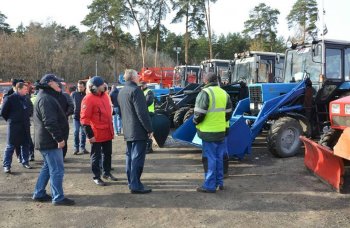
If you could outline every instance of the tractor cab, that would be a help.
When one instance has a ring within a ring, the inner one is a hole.
[[[210,60],[205,60],[201,62],[200,67],[201,68],[198,80],[198,84],[203,82],[203,75],[207,73],[212,72],[218,75],[219,81],[220,84],[224,84],[225,85],[231,83],[231,77],[233,69],[233,62],[232,60],[214,59],[208,59]]]
[[[176,66],[174,69],[174,86],[179,86],[183,88],[192,83],[197,83],[197,80],[199,75],[200,67],[198,66],[194,66],[182,65],[180,66]]]
[[[280,53],[263,52],[251,51],[238,54],[236,52],[235,57],[234,72],[232,76],[231,82],[239,81],[243,81],[248,84],[259,83],[263,83],[282,82],[283,78],[283,72],[284,54]]]

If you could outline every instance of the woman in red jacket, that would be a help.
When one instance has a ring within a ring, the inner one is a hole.
[[[82,101],[81,108],[80,120],[82,124],[89,142],[91,143],[91,157],[92,171],[94,175],[93,180],[97,185],[104,186],[106,183],[101,180],[100,163],[103,154],[103,178],[108,180],[117,181],[117,180],[111,173],[112,138],[114,138],[114,134],[112,122],[112,108],[109,95],[105,92],[104,81],[100,76],[95,76],[88,81],[88,86],[90,93],[87,94]]]

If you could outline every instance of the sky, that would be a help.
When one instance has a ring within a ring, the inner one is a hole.
[[[62,25],[67,26],[75,25],[82,31],[88,30],[80,23],[89,12],[87,7],[93,0],[0,0],[0,11],[8,17],[6,21],[12,28],[16,28],[21,23],[28,25],[31,21],[45,24],[54,21]],[[236,32],[241,32],[244,28],[244,23],[248,18],[250,10],[263,1],[267,5],[280,11],[279,19],[279,23],[277,27],[278,35],[287,38],[291,33],[288,28],[286,18],[295,1],[289,0],[218,0],[212,7],[211,12],[212,28],[215,34],[226,34]],[[324,7],[326,12],[325,21],[328,30],[328,34],[324,37],[330,39],[350,40],[350,31],[349,27],[350,19],[350,0],[345,0],[317,0],[321,13],[322,5],[322,1],[324,2]],[[171,24],[170,21],[173,14],[170,14],[164,23],[168,29],[178,34],[182,34],[184,30],[184,23],[175,24]],[[135,27],[128,28],[131,34],[135,35],[137,31]]]

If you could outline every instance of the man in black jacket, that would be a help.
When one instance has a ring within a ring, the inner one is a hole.
[[[39,86],[40,90],[36,98],[34,106],[34,115],[35,141],[35,148],[39,150],[43,157],[44,163],[38,178],[33,196],[33,200],[42,202],[45,201],[51,201],[55,205],[64,205],[69,206],[74,204],[73,200],[64,197],[63,188],[63,179],[64,173],[63,154],[62,149],[65,145],[65,139],[68,138],[68,134],[69,124],[65,114],[58,100],[61,91],[60,84],[61,80],[52,74],[46,74],[40,81]],[[52,197],[46,193],[45,187],[50,179]]]
[[[78,81],[77,90],[78,91],[74,91],[71,95],[73,101],[74,107],[73,119],[74,133],[74,155],[77,155],[79,152],[79,147],[82,154],[88,154],[89,152],[85,149],[86,143],[86,136],[85,132],[82,127],[80,120],[81,103],[86,94],[86,83],[83,81]]]
[[[134,70],[126,70],[124,77],[126,82],[124,88],[119,93],[118,100],[121,110],[124,134],[124,137],[127,142],[126,163],[126,170],[130,192],[135,194],[150,193],[152,190],[143,185],[140,180],[143,170],[146,152],[146,148],[147,140],[152,137],[152,127],[144,94],[138,86],[139,78],[137,72]]]
[[[5,173],[11,173],[11,168],[12,158],[15,148],[20,152],[21,150],[21,162],[24,168],[32,169],[29,163],[29,155],[30,133],[30,113],[28,101],[26,98],[28,91],[28,86],[22,82],[18,82],[15,87],[14,93],[6,97],[5,98],[2,106],[1,113],[2,117],[7,121],[8,125],[7,141],[7,145],[4,154],[4,158],[3,165]]]

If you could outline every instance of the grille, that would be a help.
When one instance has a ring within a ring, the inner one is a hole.
[[[350,125],[350,117],[340,116],[334,116],[332,117],[333,125],[336,126],[342,126],[349,127]]]
[[[249,92],[250,102],[253,103],[257,103],[255,102],[262,103],[262,98],[261,87],[259,86],[253,86],[249,87]]]

